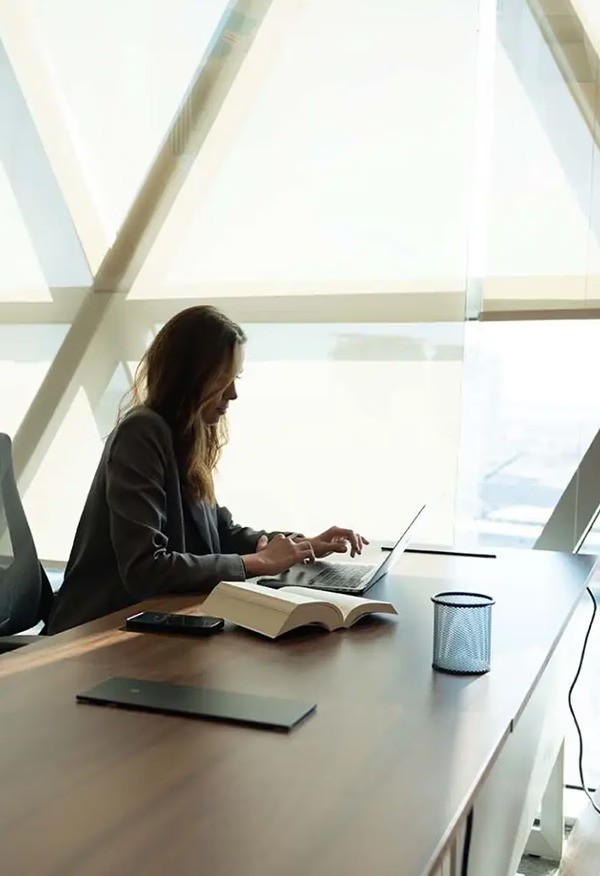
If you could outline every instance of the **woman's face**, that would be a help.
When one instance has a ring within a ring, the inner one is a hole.
[[[236,376],[225,388],[222,392],[203,412],[203,420],[208,425],[215,425],[222,417],[226,415],[230,402],[237,399],[236,380],[243,370],[244,356],[244,350],[242,344],[237,344],[234,354],[234,372]]]

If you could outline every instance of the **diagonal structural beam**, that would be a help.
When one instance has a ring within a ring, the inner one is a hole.
[[[195,157],[203,143],[271,5],[272,0],[235,0],[229,7],[214,37],[206,59],[202,62],[164,142],[111,248],[103,260],[94,278],[93,290],[113,293],[128,290],[188,173]],[[15,471],[21,490],[25,490],[35,474],[79,386],[83,384],[92,405],[106,387],[119,356],[117,350],[120,334],[117,318],[122,312],[123,296],[119,294],[91,294],[87,296],[14,438]],[[97,328],[107,319],[112,319],[111,346],[102,349]]]
[[[600,429],[587,450],[534,545],[534,549],[551,550],[577,553],[593,525],[600,510]]]
[[[26,491],[70,406],[80,386],[84,387],[92,407],[97,403],[108,383],[117,363],[117,352],[110,349],[98,349],[97,328],[106,316],[113,301],[111,296],[98,296],[87,294],[65,338],[27,412],[15,436],[13,444],[13,458],[16,478],[22,493]]]
[[[191,168],[185,186],[181,188],[141,268],[131,292],[134,298],[138,289],[158,289],[171,261],[183,234],[194,216],[198,205],[204,199],[254,105],[264,82],[297,14],[301,11],[305,0],[273,0],[253,45],[229,90],[221,95],[218,114],[211,113],[214,119],[202,142],[202,147]],[[169,297],[176,293],[169,289]]]
[[[34,247],[46,284],[51,291],[53,287],[80,287],[91,283],[91,272],[80,242],[67,204],[49,161],[33,117],[3,42],[0,42],[0,149],[0,163],[7,176],[29,237]]]
[[[596,145],[600,147],[600,66],[599,41],[591,39],[585,28],[577,9],[577,0],[527,0],[529,6],[577,105],[594,139]]]
[[[521,84],[568,181],[579,208],[596,241],[600,241],[600,212],[594,202],[598,190],[596,169],[600,161],[600,33],[594,42],[589,23],[582,14],[583,6],[597,0],[504,0],[499,7],[497,26],[498,38]],[[588,318],[587,307],[596,311],[598,278],[592,267],[588,275],[514,278],[507,287],[507,278],[484,278],[484,319]],[[565,86],[562,94],[549,93],[549,81],[539,73],[543,68],[532,60],[534,47],[524,43],[524,35],[533,35],[535,26]],[[574,150],[565,131],[566,107],[580,115],[585,126]],[[582,149],[590,149],[582,163]],[[586,144],[585,127],[591,136]],[[496,299],[497,290],[503,291]]]
[[[28,3],[11,0],[0,0],[0,32],[2,36],[2,51],[10,62],[12,73],[18,85],[18,98],[31,115],[40,143],[40,148],[53,179],[53,184],[60,190],[92,272],[98,267],[108,245],[108,235],[102,224],[64,117],[63,102],[41,37],[36,29],[34,16]],[[38,202],[47,196],[44,190],[38,193]],[[54,210],[57,224],[61,210]],[[14,130],[14,123],[7,127]]]

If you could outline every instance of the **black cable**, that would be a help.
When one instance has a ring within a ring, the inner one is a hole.
[[[583,774],[583,739],[580,727],[576,717],[572,702],[572,694],[581,672],[588,642],[597,610],[597,602],[592,591],[588,586],[587,591],[591,598],[593,605],[592,615],[590,621],[585,637],[578,667],[575,676],[568,693],[568,702],[570,711],[577,731],[579,742],[579,756],[578,763],[581,788],[588,798],[594,810],[600,815],[600,809],[594,801],[586,785]]]
[[[468,868],[470,851],[473,822],[473,808],[471,808],[468,814],[466,822],[464,842],[462,852],[462,859],[461,863],[460,876],[468,876]]]

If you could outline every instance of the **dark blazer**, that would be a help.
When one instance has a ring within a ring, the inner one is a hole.
[[[138,408],[129,414],[108,437],[78,527],[62,586],[55,599],[48,628],[50,635],[158,595],[172,593],[206,592],[223,580],[244,581],[246,574],[240,555],[254,552],[261,532],[235,525],[227,508],[188,499],[181,483],[170,428],[161,416],[148,408]]]

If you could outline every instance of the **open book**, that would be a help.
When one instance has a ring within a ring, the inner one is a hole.
[[[396,610],[390,603],[295,586],[289,586],[274,590],[257,584],[245,583],[222,582],[211,592],[202,605],[203,613],[224,619],[253,631],[275,638],[291,630],[310,624],[319,624],[331,631],[340,628],[347,628],[366,615],[372,613],[397,614]]]

